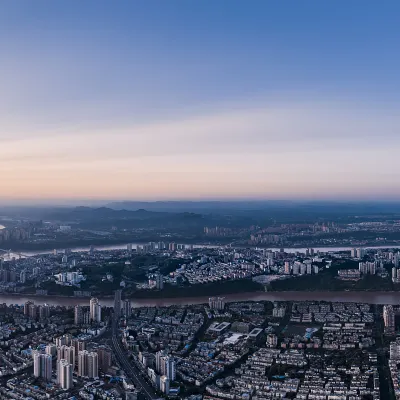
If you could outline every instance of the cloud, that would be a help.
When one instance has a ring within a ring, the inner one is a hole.
[[[400,163],[396,150],[400,142],[398,117],[394,114],[373,108],[357,108],[353,106],[324,105],[308,103],[235,107],[183,118],[117,128],[67,131],[61,126],[55,136],[26,135],[22,132],[13,139],[2,143],[1,174],[0,181],[4,195],[10,196],[39,194],[44,197],[61,196],[74,198],[83,197],[187,198],[200,197],[267,197],[272,198],[303,197],[328,197],[364,196],[376,193],[380,196],[399,196],[400,192],[392,183],[399,179]]]
[[[339,108],[336,104],[325,106],[314,104],[299,104],[275,107],[268,104],[262,107],[237,107],[232,110],[215,111],[211,113],[174,120],[161,121],[124,127],[89,129],[85,130],[77,128],[67,131],[61,125],[52,136],[48,131],[43,137],[38,132],[33,136],[25,132],[20,132],[3,143],[6,155],[4,160],[20,160],[25,156],[31,158],[55,158],[68,154],[71,160],[93,159],[132,158],[154,157],[183,154],[229,154],[233,153],[268,154],[276,152],[285,153],[312,150],[322,150],[328,147],[340,149],[346,146],[353,147],[355,152],[361,149],[375,147],[381,148],[400,141],[400,116],[371,108]]]

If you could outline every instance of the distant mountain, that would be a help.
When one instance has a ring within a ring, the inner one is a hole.
[[[241,201],[160,201],[150,202],[128,201],[112,202],[105,206],[117,210],[131,210],[144,209],[155,212],[187,212],[210,213],[228,213],[234,211],[259,211],[271,213],[281,213],[282,211],[297,212],[300,214],[307,213],[338,214],[342,213],[347,214],[394,213],[400,212],[400,202],[368,202],[346,201],[297,201],[275,200],[253,200]]]
[[[148,211],[144,209],[132,210],[124,210],[126,209],[117,210],[107,207],[94,208],[88,207],[76,207],[67,209],[56,209],[50,210],[43,215],[43,219],[53,221],[76,223],[85,228],[108,228],[115,226],[122,228],[139,227],[164,227],[197,226],[203,226],[204,222],[201,214],[182,212],[184,213],[160,212]]]
[[[289,207],[295,203],[288,201],[160,201],[150,202],[128,201],[121,201],[107,204],[106,206],[116,210],[130,210],[145,209],[149,211],[164,212],[188,212],[211,213],[225,213],[234,210],[239,210],[243,211],[248,210],[261,210],[273,207],[281,207],[279,206]]]

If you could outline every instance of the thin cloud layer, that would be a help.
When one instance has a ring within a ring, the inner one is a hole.
[[[2,179],[3,192],[20,197],[35,195],[37,188],[47,196],[51,196],[55,187],[61,196],[128,197],[152,198],[249,196],[276,198],[289,196],[297,198],[359,196],[367,194],[374,179],[377,197],[398,195],[391,182],[397,178],[400,165],[396,148],[400,144],[399,117],[391,113],[372,109],[340,108],[336,105],[291,106],[276,108],[269,106],[239,110],[215,112],[182,120],[139,125],[117,130],[59,132],[55,136],[31,137],[22,133],[2,145],[4,156],[0,161],[0,167],[7,177]]]

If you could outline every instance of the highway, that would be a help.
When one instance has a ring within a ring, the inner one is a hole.
[[[153,400],[159,398],[152,387],[147,383],[141,375],[141,371],[130,362],[125,352],[121,347],[121,343],[118,336],[118,328],[117,326],[118,322],[113,313],[112,322],[112,345],[114,352],[115,356],[120,364],[126,375],[131,379],[133,383],[146,399],[147,400]]]

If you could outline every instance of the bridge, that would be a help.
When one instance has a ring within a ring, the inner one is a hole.
[[[22,253],[17,251],[13,251],[12,249],[0,249],[0,252],[6,253],[9,256],[7,257],[11,257],[11,254],[15,254],[19,256],[19,258],[24,257],[30,257],[30,255]],[[4,255],[0,255],[0,258],[4,258]]]

